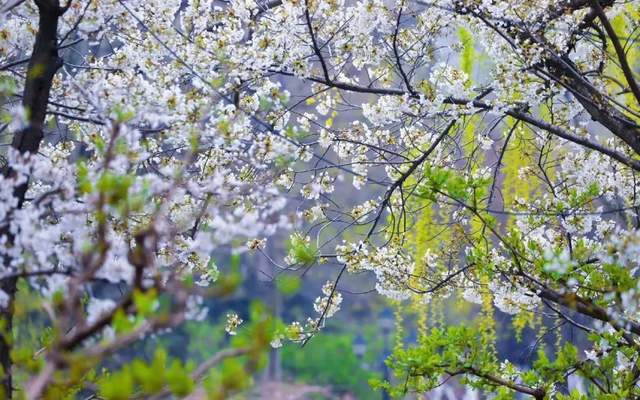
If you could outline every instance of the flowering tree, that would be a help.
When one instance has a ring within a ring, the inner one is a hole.
[[[203,37],[217,38],[210,25],[212,5],[197,3],[180,10],[180,2],[93,2],[43,0],[9,2],[2,9],[0,49],[3,132],[11,143],[6,147],[2,180],[2,270],[0,279],[2,398],[11,397],[14,389],[30,398],[67,396],[96,384],[104,397],[125,398],[134,395],[188,394],[194,381],[207,374],[210,368],[226,358],[246,354],[253,363],[269,340],[266,328],[271,326],[265,313],[256,312],[251,341],[222,351],[193,371],[173,362],[164,377],[158,371],[168,362],[161,352],[150,365],[143,364],[111,374],[96,374],[94,369],[109,355],[141,338],[202,315],[202,298],[226,295],[237,284],[235,275],[219,276],[211,252],[245,236],[266,235],[288,221],[277,214],[285,204],[273,183],[273,170],[268,168],[279,153],[289,151],[286,143],[268,145],[271,135],[253,128],[251,120],[258,112],[244,113],[234,101],[235,74],[227,70],[224,53],[204,45]],[[36,309],[48,328],[40,350],[16,348],[12,327],[18,307],[16,289],[21,281],[38,294]],[[227,331],[232,335],[241,318],[229,314]],[[19,388],[12,384],[12,378],[26,371],[29,377]],[[112,296],[94,296],[97,287],[111,288]],[[215,395],[225,397],[225,385],[220,384]],[[263,97],[269,105],[273,90]]]
[[[251,0],[174,2],[18,0],[4,6],[0,31],[0,70],[7,149],[2,188],[2,292],[3,338],[0,342],[5,396],[12,389],[11,327],[19,281],[38,293],[52,334],[29,368],[28,397],[39,397],[91,387],[89,373],[106,356],[143,336],[196,316],[201,295],[222,295],[230,284],[209,259],[215,249],[246,237],[248,249],[262,252],[267,238],[278,228],[295,228],[284,265],[272,260],[285,271],[304,271],[317,264],[336,266],[336,274],[315,302],[316,316],[261,337],[276,347],[284,340],[307,342],[341,306],[341,283],[347,276],[368,271],[375,275],[377,292],[396,300],[412,299],[422,305],[454,296],[482,305],[478,325],[422,329],[417,347],[396,350],[392,363],[402,385],[379,384],[395,393],[432,390],[454,375],[472,387],[508,397],[518,392],[537,398],[627,398],[639,395],[637,262],[640,242],[636,174],[640,169],[640,90],[638,84],[638,1],[589,0],[531,1],[416,0],[343,2],[299,0],[256,2]],[[589,344],[584,353],[567,341],[551,356],[541,348],[531,367],[523,370],[500,358],[493,346],[493,306],[512,317],[518,331],[529,325],[544,334],[567,324],[583,333]],[[188,393],[189,383],[222,358],[255,351],[257,345],[229,349],[185,378],[187,390],[173,384],[174,395]],[[90,296],[96,281],[127,287],[116,300]],[[566,381],[577,374],[587,382],[588,393],[566,394]],[[162,384],[150,387],[131,374],[141,396],[160,396],[167,390]],[[288,199],[294,198],[299,211],[292,220],[282,215]],[[240,319],[230,314],[228,329],[233,332]]]
[[[587,382],[585,398],[632,397],[638,395],[638,323],[636,174],[638,170],[639,100],[637,60],[638,2],[591,1],[514,2],[510,1],[358,2],[286,2],[274,9],[253,28],[253,41],[234,52],[256,58],[268,56],[263,69],[312,84],[295,93],[291,83],[293,103],[287,133],[308,146],[310,166],[289,167],[278,181],[289,191],[299,190],[308,205],[301,213],[311,224],[295,237],[285,268],[305,268],[315,262],[336,264],[338,275],[315,305],[320,317],[297,329],[305,335],[313,334],[341,303],[340,282],[348,275],[368,271],[375,273],[377,291],[398,301],[411,298],[425,304],[455,295],[482,306],[478,326],[423,328],[418,347],[397,350],[391,361],[401,384],[393,392],[429,391],[456,375],[467,385],[507,397],[519,392],[535,398],[562,397],[569,379],[579,376]],[[553,355],[542,347],[525,370],[501,359],[493,347],[493,307],[510,315],[518,334],[526,325],[538,330],[540,338],[567,325],[582,333],[589,346],[578,350],[573,343],[563,343]],[[369,189],[357,206],[344,192],[348,181],[357,189]]]

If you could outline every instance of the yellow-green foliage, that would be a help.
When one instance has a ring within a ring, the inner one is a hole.
[[[640,23],[640,10],[631,4],[625,6],[625,10],[616,16],[611,22],[618,38],[620,38],[621,44],[625,50],[628,63],[632,70],[638,71],[638,66],[640,62],[640,47],[637,42],[627,43],[626,39],[635,36],[637,41],[637,30]],[[616,80],[609,82],[609,92],[616,93],[622,92],[621,88],[617,82],[626,82],[623,72],[618,63],[609,62],[607,66],[607,73]],[[618,95],[618,100],[634,111],[640,111],[640,105],[636,100],[632,91],[627,91]],[[612,59],[617,60],[614,47],[609,42],[608,50]],[[626,113],[626,116],[640,123],[640,117],[631,113]]]
[[[460,67],[469,77],[469,84],[472,80],[473,70],[473,65],[476,54],[475,49],[475,45],[472,34],[465,28],[461,27],[458,32],[459,39],[462,45],[462,49],[460,57]]]
[[[513,205],[515,198],[529,199],[536,185],[536,183],[530,179],[521,179],[520,174],[521,169],[531,164],[530,160],[534,150],[531,140],[533,139],[533,133],[518,126],[514,130],[504,155],[501,170],[503,177],[503,181],[501,185],[505,208],[509,209]],[[506,119],[505,134],[513,128],[515,120],[510,117]]]

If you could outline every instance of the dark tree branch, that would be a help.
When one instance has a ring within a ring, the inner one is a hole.
[[[640,103],[640,89],[633,75],[633,72],[630,67],[627,59],[626,54],[614,29],[607,17],[601,5],[599,0],[592,0],[591,2],[610,39],[611,40],[622,70],[632,92],[637,101]]]
[[[517,392],[529,395],[533,397],[537,400],[541,400],[545,398],[546,392],[543,388],[534,388],[513,382],[494,375],[489,373],[484,372],[475,368],[471,367],[466,370],[470,374],[477,376],[495,384],[499,386],[503,386],[511,389]]]

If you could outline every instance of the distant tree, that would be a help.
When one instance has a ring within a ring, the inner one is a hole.
[[[350,393],[360,398],[365,398],[374,396],[368,384],[369,379],[375,377],[375,372],[365,370],[363,366],[364,362],[355,355],[352,348],[353,336],[346,334],[328,334],[316,336],[307,346],[301,348],[291,346],[285,347],[282,351],[283,367],[284,371],[297,379],[310,384],[326,386],[331,388],[336,392]],[[369,367],[374,367],[378,359],[374,356],[374,366],[369,363]],[[340,357],[335,356],[340,353]]]
[[[284,341],[307,342],[340,307],[344,277],[367,271],[375,275],[377,291],[393,299],[435,302],[453,295],[481,305],[482,317],[477,324],[421,330],[417,346],[396,351],[390,362],[402,383],[392,393],[428,392],[455,375],[466,385],[509,398],[518,393],[537,398],[632,398],[640,395],[638,258],[640,249],[636,172],[640,171],[639,1],[589,0],[531,1],[504,0],[364,1],[301,0],[273,1],[97,1],[17,0],[3,6],[0,33],[0,77],[6,134],[10,137],[2,186],[2,306],[4,334],[0,343],[5,393],[11,394],[12,362],[18,359],[11,332],[16,286],[21,279],[39,293],[52,336],[30,365],[27,397],[56,396],[64,390],[93,389],[87,377],[103,358],[146,334],[175,325],[196,313],[203,286],[217,280],[210,290],[221,295],[232,282],[209,259],[214,250],[247,238],[248,249],[261,252],[276,228],[296,228],[290,240],[283,270],[303,272],[317,264],[336,267],[336,277],[325,285],[314,305],[317,316],[257,335],[255,343],[221,353],[226,357]],[[493,345],[493,307],[512,315],[515,328],[536,327],[540,337],[567,324],[584,333],[590,347],[582,349],[567,341],[549,356],[542,346],[527,370],[499,358]],[[90,296],[95,280],[127,287],[115,300]],[[145,394],[159,395],[125,367],[113,375]],[[588,393],[566,393],[566,381],[576,375],[588,382]],[[284,214],[286,203],[299,194],[303,199],[290,219]],[[234,333],[239,319],[230,313],[228,331]],[[550,328],[540,322],[540,314],[555,320]]]

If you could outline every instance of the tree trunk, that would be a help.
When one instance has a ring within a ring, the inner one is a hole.
[[[59,5],[59,0],[35,0],[39,11],[39,25],[32,54],[28,66],[22,104],[28,113],[28,124],[24,129],[16,133],[11,146],[21,154],[28,153],[35,154],[38,150],[43,137],[43,129],[53,77],[62,64],[58,54],[57,34],[58,20],[63,11]],[[7,399],[12,399],[12,362],[10,354],[12,344],[13,306],[17,282],[16,278],[0,280],[0,287],[9,297],[9,301],[6,307],[0,307],[0,319],[4,326],[0,335],[0,363],[3,372],[0,393]],[[14,195],[18,200],[18,208],[22,207],[28,186],[28,181],[14,188]],[[11,246],[13,239],[6,224],[0,232],[0,236],[7,236],[7,246]],[[5,176],[10,178],[16,174],[9,164],[3,172]],[[3,260],[5,272],[9,270],[10,259]]]
[[[1,371],[0,375],[1,379],[0,394],[0,398],[11,399],[11,394],[12,382],[10,353],[12,342],[13,308],[13,302],[15,294],[17,280],[13,278],[0,281],[0,290],[4,291],[9,297],[9,302],[5,308],[0,307],[0,361]]]

